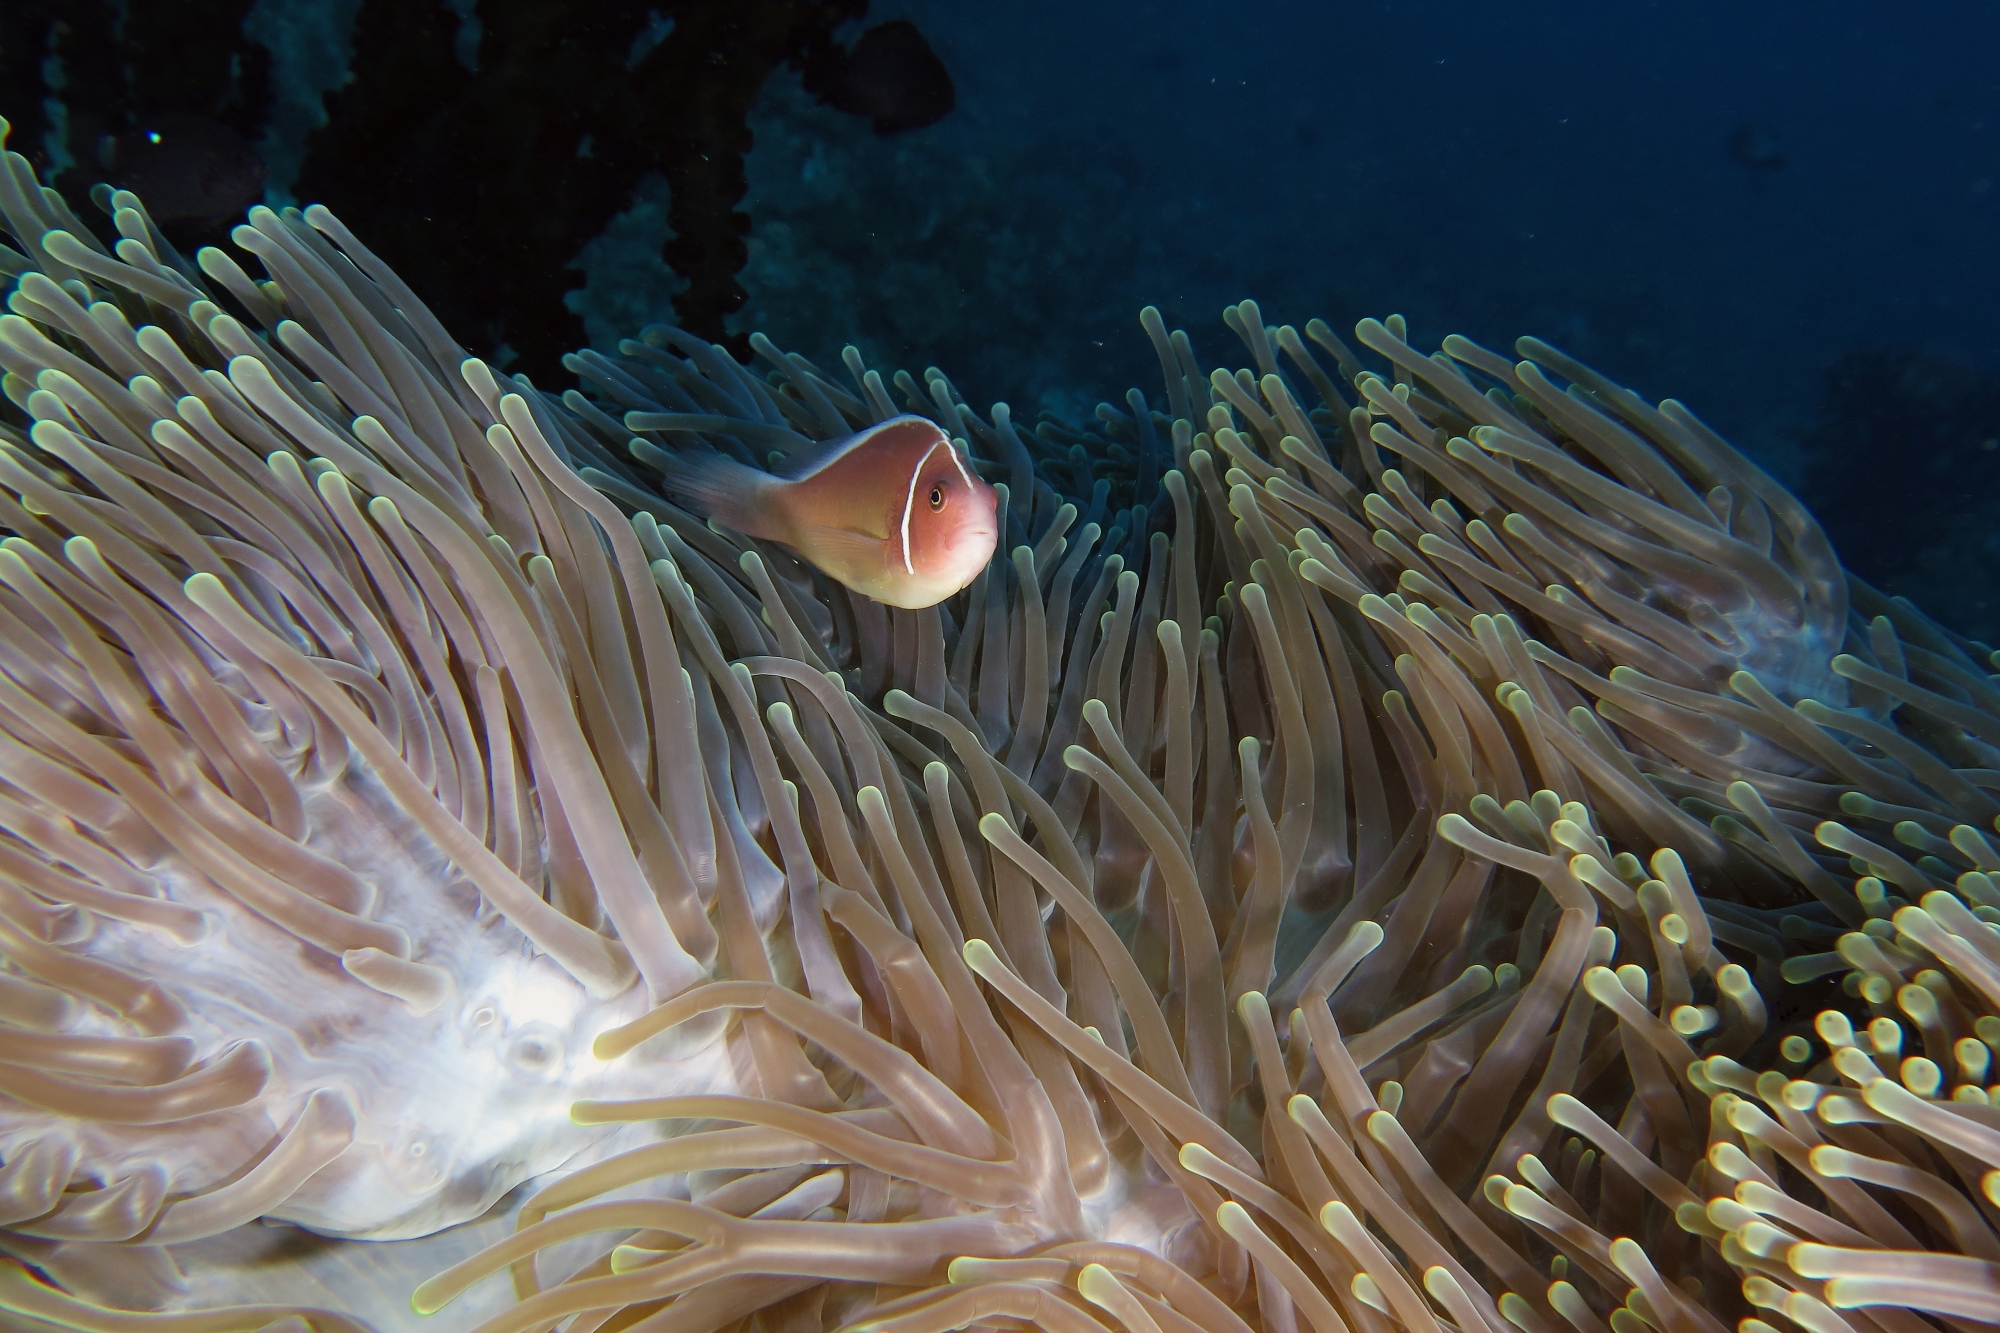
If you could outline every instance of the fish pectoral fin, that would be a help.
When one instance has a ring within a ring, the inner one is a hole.
[[[806,528],[799,533],[801,554],[824,571],[846,582],[855,579],[875,579],[887,572],[889,543],[886,538],[853,528],[820,525]]]

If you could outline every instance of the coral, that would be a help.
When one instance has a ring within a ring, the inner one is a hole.
[[[420,257],[435,290],[449,294],[442,317],[486,347],[505,343],[537,373],[545,373],[578,334],[572,322],[550,314],[530,324],[518,312],[558,312],[574,278],[548,264],[515,262],[521,254],[572,256],[620,210],[648,171],[663,174],[673,190],[670,266],[698,280],[677,298],[683,319],[706,329],[739,299],[730,294],[742,244],[730,209],[741,193],[742,120],[767,70],[797,42],[792,28],[850,12],[848,5],[771,5],[736,11],[701,5],[671,7],[675,35],[629,61],[646,20],[643,9],[613,1],[577,10],[522,3],[486,6],[474,60],[461,59],[458,22],[442,7],[364,3],[356,23],[356,79],[331,97],[328,124],[314,136],[296,187],[305,197],[333,199],[396,262]],[[473,184],[504,227],[467,229],[441,244],[433,221],[446,197],[463,196]],[[388,162],[375,150],[386,135],[404,147]]]
[[[1985,1085],[2000,1032],[1998,697],[1989,653],[1845,576],[1813,516],[1676,401],[1653,406],[1532,338],[1509,359],[1460,338],[1422,356],[1395,317],[1357,326],[1358,353],[1321,322],[1270,327],[1249,301],[1225,312],[1248,365],[1207,369],[1149,307],[1165,411],[1135,392],[1084,429],[972,411],[942,374],[829,373],[754,336],[762,374],[673,327],[568,362],[590,388],[552,397],[464,356],[426,306],[327,210],[257,211],[233,235],[267,277],[211,248],[183,273],[131,194],[106,195],[120,241],[104,248],[11,158],[0,189],[18,284],[0,332],[10,418],[0,429],[0,866],[1,1310],[70,1326],[211,1329],[392,1324],[384,1290],[425,1257],[413,1305],[453,1328],[940,1330],[973,1326],[1168,1333],[1366,1329],[1704,1333],[1739,1315],[1819,1331],[1994,1322],[2000,1144]],[[932,415],[1005,487],[1002,548],[967,593],[925,611],[888,610],[664,501],[649,483],[662,453],[695,435],[750,462],[782,440],[833,437],[903,410]],[[470,1234],[255,1250],[242,1223],[264,1215],[346,1235],[406,1235],[469,1215],[533,1177]]]
[[[866,0],[785,0],[733,5],[605,0],[558,9],[510,0],[429,6],[340,0],[332,6],[294,3],[24,2],[0,11],[0,85],[16,103],[16,146],[79,207],[90,181],[145,190],[154,220],[176,242],[226,223],[262,197],[267,159],[276,201],[297,192],[334,203],[400,268],[435,293],[446,322],[498,358],[548,376],[583,332],[564,312],[578,281],[564,267],[594,249],[638,244],[653,271],[667,264],[678,281],[647,284],[647,318],[672,310],[678,323],[745,349],[723,322],[740,304],[748,216],[741,211],[751,110],[769,73],[785,67],[805,72],[821,96],[891,134],[932,124],[954,105],[950,75],[907,19],[882,23],[845,42],[836,33],[866,15]],[[668,215],[666,228],[617,226],[657,206]],[[557,255],[557,263],[521,263],[523,255]]]
[[[7,40],[0,43],[0,83],[19,104],[14,144],[47,178],[60,178],[71,161],[83,169],[61,185],[96,176],[97,139],[145,129],[148,118],[171,113],[211,116],[248,141],[256,137],[272,102],[268,53],[241,35],[250,0],[203,0],[199,4],[115,3],[93,0],[59,4],[22,0],[5,17]],[[196,31],[216,36],[198,43],[185,42],[184,34]],[[66,142],[69,162],[62,161],[52,140]]]
[[[251,0],[202,0],[192,3],[21,0],[0,17],[0,83],[17,115],[15,143],[51,183],[81,196],[90,183],[103,179],[148,191],[156,221],[176,237],[223,226],[262,196],[264,170],[253,145],[274,103],[269,53],[242,32]],[[200,42],[185,42],[188,31],[205,34]]]

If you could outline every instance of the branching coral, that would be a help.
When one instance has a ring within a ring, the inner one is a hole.
[[[1252,368],[1211,371],[1148,310],[1170,410],[1103,407],[1091,433],[972,413],[943,375],[828,374],[760,340],[761,375],[673,329],[571,363],[594,390],[553,399],[464,358],[419,302],[327,212],[256,213],[235,238],[267,271],[255,281],[218,250],[179,270],[130,196],[111,198],[121,242],[107,254],[16,166],[0,185],[23,276],[0,330],[6,392],[32,424],[0,427],[0,757],[0,1106],[1,1310],[84,1328],[352,1327],[326,1303],[386,1321],[365,1278],[333,1294],[310,1260],[202,1273],[203,1242],[260,1215],[353,1236],[409,1234],[477,1214],[520,1181],[509,1234],[415,1287],[415,1310],[480,1330],[956,1329],[1701,1333],[1737,1316],[1818,1332],[2000,1323],[2000,1136],[1984,1089],[2000,1034],[1994,665],[1908,607],[1849,584],[1809,514],[1675,402],[1653,407],[1530,339],[1513,362],[1457,338],[1421,357],[1396,319],[1358,326],[1377,372],[1323,325],[1269,328],[1249,302],[1227,312]],[[1004,485],[1001,554],[965,595],[926,611],[890,611],[658,498],[646,464],[690,433],[749,459],[793,437],[827,438],[906,409],[934,416]],[[271,1303],[204,1314],[219,1287]]]

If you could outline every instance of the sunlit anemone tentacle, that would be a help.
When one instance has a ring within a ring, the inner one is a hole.
[[[1655,408],[1534,339],[1507,358],[1455,337],[1424,357],[1396,317],[1357,327],[1363,358],[1321,322],[1271,328],[1249,301],[1224,312],[1249,366],[1203,369],[1188,338],[1147,310],[1167,411],[1134,393],[1086,427],[973,412],[942,373],[880,375],[849,349],[844,380],[758,338],[755,370],[672,328],[570,362],[587,387],[555,398],[464,356],[417,299],[326,210],[256,212],[235,237],[266,277],[213,249],[180,261],[129,194],[105,194],[117,243],[90,235],[8,157],[0,197],[17,285],[1,323],[0,522],[0,1282],[0,1311],[75,1328],[252,1329],[292,1316],[315,1328],[940,1330],[972,1326],[1217,1333],[1414,1329],[1704,1333],[1766,1309],[1808,1329],[1996,1321],[2000,926],[2000,702],[1990,653],[1843,575],[1809,513],[1675,402]],[[783,549],[711,527],[652,488],[663,451],[710,446],[750,462],[906,411],[936,419],[1003,491],[1001,549],[964,595],[915,613],[858,598]]]

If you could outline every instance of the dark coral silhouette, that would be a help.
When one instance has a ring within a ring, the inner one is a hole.
[[[553,7],[536,0],[489,0],[476,10],[483,28],[472,69],[459,56],[457,23],[441,6],[369,0],[357,20],[355,79],[329,99],[329,123],[313,137],[296,192],[325,202],[405,272],[414,269],[448,325],[490,346],[505,340],[531,374],[554,375],[561,355],[582,341],[581,324],[564,309],[563,294],[580,280],[560,265],[606,225],[647,172],[659,172],[671,185],[673,238],[663,258],[689,282],[675,302],[680,324],[719,341],[724,317],[745,299],[735,276],[744,259],[748,217],[735,209],[745,190],[746,117],[768,72],[804,47],[809,35],[859,15],[865,0],[786,0],[756,5],[668,4],[659,13],[675,25],[669,37],[630,60],[650,21],[646,5],[608,0]],[[435,221],[469,215],[479,220],[470,229]]]
[[[479,0],[462,19],[444,5],[364,0],[354,26],[352,79],[327,99],[328,122],[312,135],[292,193],[327,204],[414,282],[461,338],[539,378],[559,377],[561,356],[585,340],[582,324],[563,299],[582,279],[567,263],[625,207],[651,172],[665,178],[672,197],[662,261],[686,282],[674,299],[675,322],[748,358],[723,321],[747,299],[740,281],[751,219],[742,211],[749,114],[770,71],[786,63],[808,74],[821,98],[892,133],[932,123],[953,108],[950,75],[912,24],[892,20],[845,41],[836,32],[865,15],[868,0],[583,0],[555,7],[540,0]],[[140,186],[162,173],[203,185],[169,211],[195,227],[236,213],[262,190],[250,149],[271,107],[268,54],[241,34],[251,0],[128,0],[121,19],[106,0],[18,0],[0,9],[0,83],[18,147],[49,177],[49,105],[61,108],[73,163],[55,179],[76,207],[97,180]]]
[[[242,34],[252,0],[133,0],[122,6],[103,0],[11,0],[0,8],[0,110],[13,124],[9,143],[76,204],[99,180],[143,192],[156,222],[175,240],[205,234],[258,199],[263,191],[263,166],[253,147],[272,105],[269,53]],[[51,130],[59,130],[68,147],[68,162],[50,153]]]

